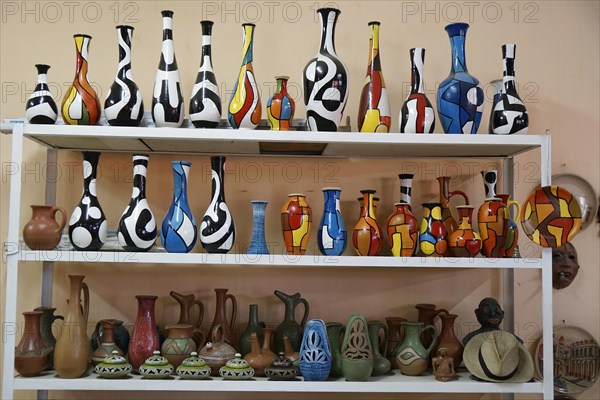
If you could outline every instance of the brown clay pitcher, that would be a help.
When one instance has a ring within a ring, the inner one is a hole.
[[[37,376],[46,368],[49,363],[49,354],[53,348],[46,348],[41,335],[41,320],[43,313],[40,311],[34,311],[32,312],[24,312],[23,314],[25,321],[24,329],[22,337],[18,345],[15,350],[15,370],[25,377]]]
[[[87,285],[83,281],[85,277],[81,275],[69,275],[70,283],[70,294],[68,302],[68,310],[58,337],[56,343],[54,357],[54,363],[57,374],[61,378],[79,378],[86,372],[90,358],[90,349],[87,337],[87,327],[89,311],[89,290]],[[83,307],[81,296],[83,291]]]
[[[218,288],[214,289],[216,294],[216,302],[215,315],[210,331],[212,333],[216,326],[221,326],[223,331],[223,340],[230,345],[235,344],[234,336],[237,311],[237,302],[235,296],[227,293],[228,289]],[[226,310],[226,301],[231,300],[232,307],[229,320],[227,319]]]
[[[422,322],[426,325],[434,325],[434,321],[435,317],[442,313],[448,313],[448,311],[444,309],[436,309],[436,305],[424,303],[421,303],[414,306],[418,311],[418,322]],[[433,341],[433,337],[430,331],[424,330],[421,336],[421,342],[425,348],[429,348]]]
[[[180,316],[177,324],[182,324],[186,325],[188,324],[192,325],[192,338],[196,344],[197,347],[204,343],[204,336],[201,330],[202,323],[204,315],[204,307],[202,302],[200,299],[196,299],[194,294],[184,295],[171,290],[170,295],[180,304]],[[191,311],[194,306],[198,306],[198,313],[195,319],[192,318]]]
[[[447,352],[447,356],[453,358],[456,369],[460,364],[462,362],[463,346],[459,339],[456,337],[455,330],[455,321],[458,315],[454,314],[446,313],[443,312],[438,314],[441,320],[441,331],[438,337],[438,342],[431,354],[433,355],[437,355],[440,348],[445,348]]]
[[[198,356],[204,359],[206,363],[211,369],[211,376],[219,376],[219,369],[227,363],[227,361],[234,357],[236,353],[235,348],[225,342],[223,334],[224,330],[222,325],[217,325],[211,330],[210,340],[203,348],[198,351]]]
[[[67,220],[66,211],[61,207],[45,205],[31,205],[32,211],[32,219],[26,223],[23,230],[23,240],[28,247],[33,250],[53,250],[59,243],[61,238],[62,232]],[[56,221],[56,215],[59,211],[62,216],[60,224]]]
[[[446,176],[442,176],[437,178],[439,185],[440,200],[442,211],[442,221],[446,230],[448,238],[458,227],[458,224],[453,217],[449,206],[449,202],[452,197],[458,195],[464,198],[464,205],[469,205],[469,198],[463,191],[449,191],[450,177]],[[451,256],[450,250],[448,248],[443,256]]]
[[[277,357],[270,349],[270,340],[272,333],[272,328],[263,328],[263,345],[261,349],[257,334],[253,331],[250,336],[251,350],[244,358],[255,371],[255,376],[265,376],[264,370],[271,365],[271,364]]]

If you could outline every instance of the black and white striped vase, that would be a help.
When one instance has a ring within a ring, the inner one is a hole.
[[[226,157],[222,156],[211,156],[212,180],[212,196],[210,204],[203,217],[200,227],[200,240],[204,249],[209,253],[226,253],[232,249],[235,241],[235,224],[231,213],[225,201],[224,180],[225,165]]]
[[[144,111],[143,99],[140,91],[132,76],[131,61],[131,41],[134,28],[130,26],[122,25],[116,26],[119,48],[119,59],[118,68],[115,79],[110,88],[104,104],[105,115],[108,123],[114,126],[138,126],[142,119]]]
[[[103,246],[106,241],[108,228],[108,224],[97,197],[96,187],[97,169],[98,161],[100,156],[100,152],[83,152],[83,173],[84,181],[83,194],[79,203],[74,209],[69,221],[69,238],[71,243],[76,250],[83,251],[93,251],[98,250]]]
[[[201,62],[190,100],[189,115],[190,120],[196,128],[214,128],[218,126],[221,118],[221,100],[215,74],[212,65],[211,46],[213,21],[205,21],[201,21],[202,31],[202,55]]]
[[[118,236],[119,244],[127,251],[137,252],[146,251],[153,247],[157,236],[157,230],[156,221],[147,201],[145,192],[146,186],[147,169],[149,159],[148,155],[142,154],[135,154],[133,157],[133,187],[131,201],[124,211],[119,222],[118,229]]]
[[[156,76],[153,93],[152,110],[152,115],[154,122],[157,127],[181,127],[184,117],[184,108],[182,92],[180,82],[180,76],[175,56],[173,38],[172,23],[173,11],[167,10],[162,11],[163,27],[163,40],[162,44],[161,57]]]
[[[47,84],[47,73],[50,68],[50,65],[40,64],[35,65],[38,75],[37,83],[34,91],[29,98],[26,105],[26,118],[29,123],[34,124],[54,124],[57,118],[58,114],[57,106]]]

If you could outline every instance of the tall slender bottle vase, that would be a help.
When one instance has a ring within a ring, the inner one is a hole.
[[[376,21],[372,21],[368,24],[371,32],[369,54],[369,63],[364,81],[360,99],[358,117],[358,128],[360,132],[380,132],[385,133],[389,132],[391,125],[391,114],[388,95],[383,76],[380,57],[380,44],[379,40],[380,22]]]
[[[156,325],[154,309],[155,303],[157,296],[137,295],[138,307],[136,319],[133,331],[127,353],[129,361],[136,373],[146,359],[152,355],[154,351],[159,350],[161,346]]]
[[[189,119],[196,128],[216,128],[220,122],[221,116],[221,101],[218,86],[212,64],[212,33],[213,21],[205,20],[201,21],[202,33],[202,50],[201,61],[195,84],[192,90],[189,109]]]
[[[92,38],[91,36],[83,34],[77,34],[72,37],[74,37],[76,48],[76,68],[75,77],[71,86],[66,92],[62,102],[61,109],[64,122],[69,125],[94,125],[100,120],[101,108],[99,99],[88,79],[88,68],[89,44]]]
[[[163,38],[161,56],[154,85],[152,107],[152,115],[154,122],[157,127],[179,127],[182,125],[184,116],[184,106],[182,92],[180,82],[180,76],[175,55],[173,37],[173,11],[167,10],[161,11],[163,23]]]
[[[267,116],[270,124],[271,130],[289,131],[291,128],[295,111],[295,103],[292,97],[288,94],[287,88],[288,76],[276,76],[277,87],[274,95],[269,98],[267,105]]]
[[[124,211],[119,222],[118,229],[118,236],[119,244],[127,251],[146,251],[153,247],[157,236],[157,232],[156,221],[146,199],[146,177],[149,157],[144,154],[137,154],[133,156],[133,185],[132,196],[129,204]]]
[[[130,26],[122,25],[116,26],[119,46],[119,59],[118,68],[115,80],[110,88],[104,104],[105,114],[108,124],[115,126],[138,126],[143,118],[144,110],[143,99],[140,91],[137,85],[133,79],[131,65],[132,59],[131,54],[131,41],[134,28]]]
[[[410,48],[411,66],[411,91],[401,107],[400,116],[400,133],[433,133],[435,126],[435,114],[433,108],[424,91],[424,72],[425,48]]]
[[[224,182],[226,157],[220,156],[211,156],[212,180],[212,196],[211,201],[205,213],[200,226],[200,240],[205,250],[210,253],[226,253],[231,250],[235,242],[236,233],[234,220],[225,200],[225,193]]]
[[[341,188],[323,188],[324,200],[324,209],[318,231],[318,236],[317,240],[319,249],[323,255],[334,256],[341,256],[345,250],[347,243],[347,233],[340,209],[340,204]]]
[[[195,220],[188,203],[187,196],[187,185],[191,162],[185,161],[172,161],[172,166],[174,178],[174,196],[170,207],[162,222],[160,234],[162,244],[167,252],[184,253],[191,251],[197,239],[197,228]]]
[[[50,65],[40,64],[35,65],[38,74],[37,83],[34,91],[29,98],[26,104],[26,111],[25,115],[27,120],[30,124],[54,124],[57,118],[58,114],[57,106],[48,86],[47,79],[47,75]]]
[[[375,217],[374,204],[374,196],[375,190],[361,190],[363,197],[363,205],[360,217],[356,225],[355,225],[352,238],[354,247],[358,255],[365,256],[376,256],[381,248],[383,239],[380,227]]]
[[[261,99],[253,69],[253,43],[255,24],[246,23],[242,25],[244,32],[244,36],[241,65],[238,77],[229,103],[228,112],[228,119],[231,126],[235,129],[255,129],[260,122],[262,111]]]
[[[265,211],[269,201],[261,200],[253,200],[251,202],[253,213],[253,218],[252,237],[251,242],[247,251],[247,254],[269,254],[269,250],[266,243],[265,236]]]

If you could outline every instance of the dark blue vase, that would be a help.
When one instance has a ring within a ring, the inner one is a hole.
[[[325,323],[319,319],[313,319],[308,321],[305,327],[300,350],[300,362],[299,367],[305,381],[325,381],[329,375],[332,363],[332,357]]]
[[[319,226],[317,239],[320,252],[324,255],[331,256],[340,256],[345,250],[347,243],[347,233],[340,209],[340,201],[341,189],[337,188],[323,188],[324,200],[324,209],[321,221]]]
[[[438,113],[445,133],[454,134],[476,134],[482,117],[484,98],[484,94],[477,78],[469,74],[466,63],[465,52],[465,45],[466,33],[469,25],[465,23],[455,23],[445,26],[451,41],[452,63],[450,74],[441,84],[437,93],[437,103]]]
[[[253,220],[252,237],[251,242],[247,251],[247,254],[270,254],[266,244],[265,235],[265,210],[268,204],[268,201],[262,200],[254,200],[251,201],[253,213]]]
[[[197,238],[197,228],[196,223],[189,206],[187,199],[187,183],[191,162],[185,161],[172,161],[172,165],[174,176],[174,195],[172,203],[162,223],[160,235],[163,246],[167,252],[174,253],[186,253],[192,250]]]

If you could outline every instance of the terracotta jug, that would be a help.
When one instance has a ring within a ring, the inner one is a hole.
[[[157,296],[147,295],[137,295],[138,307],[136,319],[127,354],[129,361],[132,366],[134,372],[138,372],[140,366],[144,364],[145,360],[153,355],[155,351],[160,350],[160,342],[155,321],[154,307]]]
[[[452,234],[458,227],[457,221],[453,218],[449,205],[449,202],[452,197],[458,195],[464,198],[464,205],[469,205],[469,198],[463,191],[450,191],[449,189],[450,177],[442,176],[437,178],[439,185],[440,198],[439,202],[441,203],[442,211],[442,220],[448,236]],[[452,256],[448,248],[443,255],[448,256]]]
[[[283,339],[284,335],[288,337],[294,350],[295,351],[299,351],[303,334],[303,328],[307,320],[309,312],[309,303],[298,293],[291,295],[286,294],[276,289],[274,293],[285,305],[285,313],[284,320],[276,327],[274,336],[275,344],[275,350],[277,353],[285,351]],[[304,304],[304,314],[299,325],[295,319],[295,308],[300,304]]]
[[[161,353],[175,369],[182,364],[183,360],[189,357],[191,353],[197,349],[197,346],[192,338],[193,326],[189,324],[177,324],[164,327],[168,330],[168,336],[161,347]]]
[[[277,357],[270,349],[270,340],[272,333],[272,328],[263,328],[263,335],[264,339],[262,349],[259,343],[257,334],[253,331],[250,336],[251,346],[251,351],[244,358],[255,371],[255,376],[265,376],[265,368],[269,367],[271,364]]]
[[[459,339],[456,337],[454,328],[457,315],[446,313],[440,313],[439,316],[442,323],[441,331],[438,337],[438,342],[432,351],[432,355],[437,355],[440,349],[445,348],[447,356],[453,358],[455,367],[458,368],[458,367],[462,361],[463,346]]]
[[[433,325],[435,317],[442,313],[448,313],[448,311],[444,309],[436,309],[436,305],[424,303],[420,303],[414,306],[418,311],[418,322],[421,322],[425,325]],[[433,337],[430,332],[424,330],[421,336],[421,342],[425,347],[429,347],[433,341]]]
[[[202,302],[200,299],[196,299],[194,294],[184,295],[171,290],[170,295],[180,304],[180,316],[177,324],[188,324],[192,325],[192,338],[196,344],[196,348],[204,343],[204,336],[201,330],[204,313],[204,307]],[[191,311],[194,306],[198,306],[198,313],[195,319],[193,320],[191,315]]]
[[[52,250],[58,245],[61,239],[62,232],[67,220],[66,211],[61,207],[45,205],[31,205],[32,211],[32,217],[30,221],[25,224],[23,231],[23,240],[28,247],[33,250]],[[60,212],[62,216],[60,224],[56,221],[56,212]]]
[[[385,356],[388,352],[389,330],[387,325],[378,321],[368,322],[369,336],[373,351],[373,369],[372,376],[377,376],[385,374],[391,369],[391,362]],[[380,332],[383,331],[383,338],[380,337]]]
[[[216,300],[215,315],[209,332],[213,332],[214,328],[218,325],[222,326],[223,332],[223,340],[227,343],[231,345],[235,344],[234,337],[236,320],[237,310],[237,302],[235,296],[227,293],[228,289],[218,288],[214,289],[216,294]],[[226,301],[231,300],[232,306],[230,317],[228,322],[226,311]]]
[[[506,206],[506,210],[505,217],[508,221],[508,228],[506,237],[505,250],[505,257],[514,257],[516,247],[518,243],[519,234],[518,225],[520,221],[521,207],[519,203],[514,200],[510,200],[510,194],[497,194],[496,197],[501,199]],[[510,216],[510,207],[514,206],[516,209],[513,217]]]
[[[493,258],[504,257],[506,250],[506,240],[508,232],[509,218],[507,218],[508,213],[505,205],[501,199],[497,198],[487,198],[478,210],[478,223],[479,231],[482,241],[482,248],[481,252],[484,257]]]
[[[70,283],[70,294],[68,302],[68,311],[66,315],[59,335],[56,342],[54,358],[54,363],[57,374],[61,378],[80,378],[87,370],[90,357],[90,350],[87,337],[87,327],[89,311],[89,290],[87,285],[83,281],[85,277],[81,275],[69,275]],[[81,292],[83,292],[83,308],[82,305]]]
[[[103,362],[106,358],[110,356],[114,353],[119,356],[124,356],[124,353],[115,343],[114,329],[116,324],[116,319],[104,319],[98,322],[101,324],[103,333],[101,341],[99,347],[93,352],[91,356],[93,365],[95,366]]]
[[[235,356],[237,350],[224,341],[224,327],[221,325],[217,325],[211,330],[210,340],[203,348],[198,351],[199,357],[203,358],[208,366],[211,367],[211,376],[219,376],[219,369],[227,363],[227,361]]]
[[[251,352],[251,334],[256,333],[259,345],[260,347],[263,343],[263,330],[265,326],[264,322],[259,322],[258,315],[258,304],[250,304],[249,309],[249,317],[248,324],[246,328],[240,336],[239,343],[239,353],[243,356]]]
[[[404,340],[404,329],[401,323],[407,319],[400,317],[387,317],[385,318],[388,328],[388,344],[386,356],[391,363],[392,368],[395,369],[399,368],[396,358],[396,353],[397,349]]]
[[[426,370],[429,363],[429,356],[437,337],[434,325],[426,325],[421,322],[407,322],[402,322],[405,332],[405,340],[398,349],[397,359],[401,373],[405,375],[414,376],[420,375]],[[428,346],[424,346],[420,339],[426,331],[432,331],[432,343]]]
[[[42,312],[41,323],[41,333],[45,348],[50,349],[48,367],[45,369],[53,369],[54,361],[54,350],[56,339],[53,334],[52,330],[52,326],[55,320],[59,319],[64,321],[64,317],[60,315],[54,315],[56,308],[48,307],[38,307],[33,310]]]
[[[35,311],[31,312],[24,312],[23,314],[25,321],[24,329],[22,337],[18,345],[15,350],[15,370],[25,377],[37,376],[48,366],[49,360],[49,354],[52,348],[46,348],[41,333],[41,320],[43,313],[40,311]]]
[[[342,377],[341,360],[341,343],[343,340],[343,335],[346,327],[342,324],[337,322],[331,322],[326,324],[328,339],[330,347],[332,359],[332,363],[330,373],[330,377]]]

